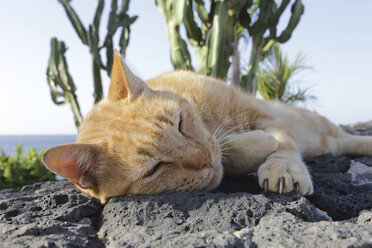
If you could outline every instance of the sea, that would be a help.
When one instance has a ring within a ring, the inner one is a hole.
[[[74,142],[76,138],[76,135],[0,135],[0,148],[7,154],[12,156],[15,152],[15,148],[17,144],[22,144],[24,152],[25,150],[33,148],[38,151],[42,149],[46,149],[55,146]]]

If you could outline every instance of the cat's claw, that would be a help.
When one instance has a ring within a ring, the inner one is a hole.
[[[283,188],[285,183],[285,179],[284,177],[280,177],[278,182],[279,188],[278,193],[281,194],[283,193]],[[268,179],[264,179],[263,184],[264,191],[267,192],[269,181],[268,183]],[[293,184],[293,189],[297,191],[295,192],[300,192],[299,187],[299,183],[297,182]],[[306,196],[308,193],[307,191]]]
[[[264,179],[263,184],[264,191],[267,192],[268,184],[268,179]]]
[[[279,179],[279,194],[282,194],[283,186],[284,182],[284,178],[282,177],[280,178]]]
[[[299,192],[299,184],[297,181],[294,185],[295,190],[298,192]]]
[[[305,165],[302,161],[295,158],[287,157],[273,157],[272,159],[268,159],[265,163],[260,166],[258,170],[258,176],[261,187],[266,191],[277,192],[280,194],[295,191],[302,193],[304,195],[311,195],[313,192],[313,187],[312,183],[311,178],[307,170]]]

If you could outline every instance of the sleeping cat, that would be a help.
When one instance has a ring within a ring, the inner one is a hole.
[[[308,171],[301,158],[329,153],[336,155],[348,154],[372,156],[372,137],[362,137],[349,135],[323,117],[313,113],[276,102],[259,100],[213,78],[186,71],[177,71],[164,74],[145,82],[133,74],[123,61],[119,54],[115,52],[108,97],[96,105],[85,118],[79,129],[79,133],[75,143],[55,147],[48,150],[43,157],[44,163],[50,170],[74,183],[84,191],[98,198],[104,205],[111,196],[134,194],[148,194],[174,190],[211,190],[218,186],[224,174],[235,175],[245,173],[258,172],[259,183],[262,189],[281,193],[295,190],[308,195],[313,193],[312,181]]]

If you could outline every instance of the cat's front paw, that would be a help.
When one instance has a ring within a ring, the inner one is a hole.
[[[283,192],[290,192],[294,190],[298,191],[305,195],[311,195],[313,192],[313,186],[311,178],[309,173],[305,165],[301,160],[293,158],[281,157],[274,157],[269,159],[259,167],[258,172],[259,184],[265,191],[269,190],[270,191],[282,193]]]

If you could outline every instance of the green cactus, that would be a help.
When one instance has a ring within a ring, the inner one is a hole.
[[[58,41],[55,37],[51,41],[51,55],[49,61],[49,65],[47,69],[47,80],[50,88],[52,100],[56,105],[61,105],[66,103],[70,104],[74,117],[76,127],[79,126],[83,119],[80,109],[76,94],[76,88],[72,78],[69,72],[68,67],[65,56],[66,47],[63,41]]]
[[[277,35],[277,27],[280,17],[289,4],[291,0],[283,0],[278,8],[274,0],[268,1],[260,1],[258,5],[260,12],[256,21],[253,25],[246,27],[252,39],[252,48],[251,55],[247,72],[242,76],[241,83],[242,88],[249,92],[255,93],[257,90],[257,74],[259,62],[260,62],[267,56],[270,49],[275,43],[275,42],[284,43],[288,41],[299,22],[301,17],[304,12],[304,7],[301,0],[294,1],[291,8],[291,16],[287,26],[280,35]],[[265,36],[265,32],[269,32],[269,34]]]
[[[105,39],[100,43],[99,31],[102,13],[104,8],[105,0],[98,0],[93,22],[86,29],[76,12],[70,4],[70,0],[58,0],[64,8],[66,14],[82,43],[88,46],[92,59],[92,67],[94,83],[94,90],[93,95],[95,104],[103,98],[103,94],[101,74],[101,70],[105,70],[110,76],[113,59],[113,51],[114,43],[113,38],[116,32],[121,28],[121,33],[119,42],[120,52],[124,58],[129,41],[130,31],[130,25],[136,20],[138,16],[131,17],[127,14],[129,6],[130,0],[122,0],[120,9],[118,11],[118,0],[112,0],[107,29],[107,33]],[[63,41],[58,41],[56,37],[51,39],[51,53],[49,61],[49,65],[47,71],[47,77],[51,92],[53,102],[59,105],[68,102],[71,106],[74,116],[76,126],[79,126],[83,119],[75,92],[76,88],[74,84],[71,76],[68,71],[66,59],[64,55],[66,51],[66,47]],[[103,63],[101,56],[101,49],[106,48],[106,64]]]
[[[291,0],[282,0],[279,6],[275,0],[223,0],[210,0],[209,13],[206,10],[204,0],[156,0],[156,4],[164,17],[167,25],[167,29],[171,50],[171,60],[174,67],[183,69],[194,70],[192,65],[187,43],[182,37],[180,32],[180,28],[183,23],[186,30],[187,40],[190,45],[196,47],[196,54],[198,61],[196,71],[225,80],[230,66],[230,58],[234,52],[234,48],[233,44],[238,44],[235,39],[236,37],[241,38],[244,30],[247,30],[252,40],[252,49],[248,69],[246,73],[240,77],[240,86],[248,92],[255,93],[257,89],[256,76],[259,62],[263,60],[274,43],[277,42],[283,43],[289,40],[300,19],[304,11],[304,7],[301,0],[295,0],[292,6],[290,19],[288,25],[280,35],[277,35],[276,27],[282,14],[289,4]],[[198,20],[197,20],[193,13],[197,13]]]
[[[155,2],[156,3],[165,19],[166,20],[167,28],[171,51],[171,61],[175,69],[181,69],[192,70],[190,54],[187,47],[187,44],[184,39],[182,39],[179,28],[182,23],[184,19],[186,7],[186,1],[181,0],[179,1],[174,1],[160,0]]]

